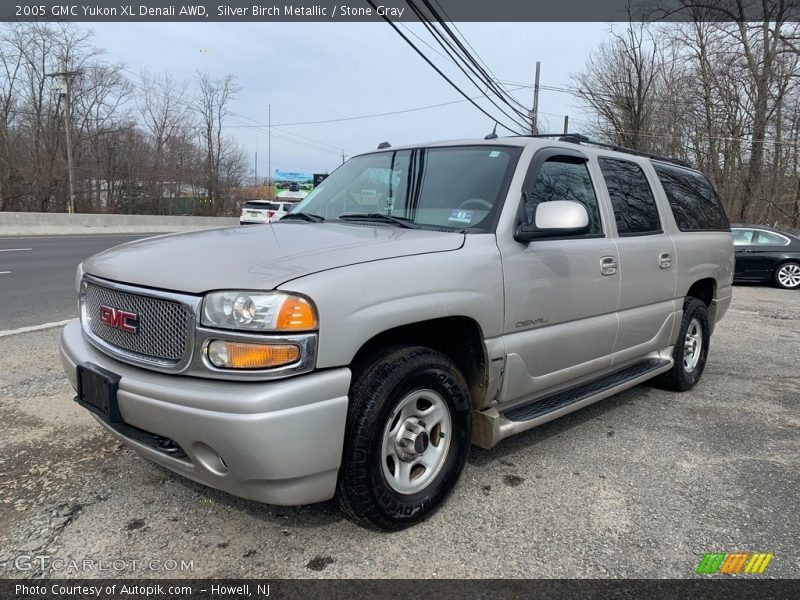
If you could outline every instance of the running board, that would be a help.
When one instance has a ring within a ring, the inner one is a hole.
[[[501,440],[550,421],[630,388],[672,368],[674,362],[672,358],[666,359],[651,358],[634,364],[623,369],[568,389],[557,392],[503,412],[498,412],[497,407],[484,412],[475,412],[473,443],[481,447],[490,448]]]

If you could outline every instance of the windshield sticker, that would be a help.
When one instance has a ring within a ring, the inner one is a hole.
[[[448,220],[451,222],[455,222],[459,223],[468,224],[472,222],[473,211],[467,210],[454,209],[451,213]]]
[[[492,158],[497,158],[499,155],[500,157],[500,151],[492,151],[489,153],[489,157]]]

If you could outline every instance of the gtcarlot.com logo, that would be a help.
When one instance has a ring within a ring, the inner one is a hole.
[[[12,561],[16,570],[23,571],[61,572],[80,572],[84,573],[97,572],[154,571],[168,572],[183,571],[194,571],[193,560],[173,559],[124,559],[120,558],[104,559],[65,559],[57,558],[47,555],[19,555]]]
[[[697,568],[695,573],[702,574],[763,574],[773,557],[773,553],[753,553],[747,552],[729,553],[719,552],[717,553],[706,553]]]

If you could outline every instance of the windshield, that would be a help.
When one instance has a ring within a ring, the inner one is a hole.
[[[338,169],[296,206],[292,213],[310,213],[328,220],[365,221],[392,226],[403,220],[420,227],[454,230],[475,229],[482,231],[491,231],[521,149],[513,147],[481,145],[473,146],[430,148],[383,152],[355,157]]]

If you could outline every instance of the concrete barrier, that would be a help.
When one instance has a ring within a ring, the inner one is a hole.
[[[0,212],[0,237],[9,236],[62,235],[133,233],[163,233],[218,228],[239,225],[239,218],[176,216],[95,214],[40,213],[20,212]]]

